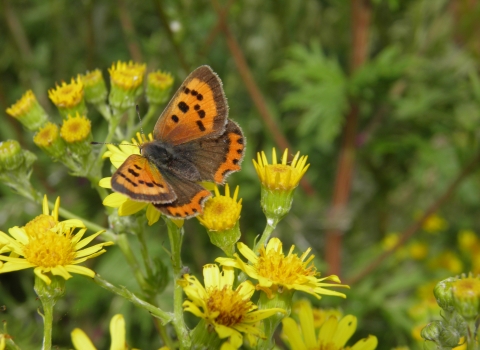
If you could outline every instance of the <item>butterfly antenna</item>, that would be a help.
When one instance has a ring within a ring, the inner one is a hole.
[[[92,145],[113,145],[117,146],[122,145],[128,145],[138,147],[138,145],[131,143],[133,144],[127,143],[113,143],[99,142],[93,141],[89,143]]]
[[[147,140],[146,136],[143,130],[142,123],[142,121],[139,110],[139,106],[137,103],[136,108],[136,110],[139,121],[140,130],[143,138],[146,140]]]

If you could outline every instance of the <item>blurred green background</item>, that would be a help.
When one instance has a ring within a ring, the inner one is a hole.
[[[325,297],[314,305],[322,307],[336,306],[360,318],[355,340],[372,333],[379,338],[379,350],[404,345],[420,349],[423,343],[413,340],[411,332],[417,322],[408,311],[422,299],[414,292],[424,284],[463,272],[480,272],[472,254],[457,247],[458,233],[465,229],[480,233],[480,176],[478,166],[480,120],[480,2],[476,0],[404,0],[338,1],[316,0],[239,1],[169,0],[137,1],[13,1],[0,1],[0,105],[2,109],[1,140],[15,139],[38,156],[31,182],[52,200],[60,195],[64,208],[106,227],[107,217],[98,195],[87,180],[71,177],[63,164],[54,163],[33,144],[32,135],[4,111],[31,88],[53,120],[61,120],[46,91],[87,71],[100,68],[108,82],[108,69],[116,60],[146,62],[148,71],[160,69],[173,73],[175,90],[189,72],[201,64],[209,64],[223,81],[230,108],[230,117],[240,124],[247,138],[247,149],[242,171],[229,177],[230,186],[240,185],[243,208],[241,221],[242,241],[251,246],[255,236],[263,231],[265,220],[259,204],[260,188],[251,160],[262,149],[270,156],[272,145],[282,152],[287,142],[291,153],[308,154],[311,166],[296,193],[291,213],[280,224],[275,232],[287,249],[294,243],[300,253],[312,246],[320,273],[335,272],[347,283],[352,282],[347,301]],[[75,326],[85,330],[99,348],[109,348],[108,323],[112,315],[121,311],[127,319],[129,345],[145,349],[158,348],[161,344],[149,315],[78,276],[68,281],[66,297],[56,306],[54,342],[60,349],[71,347],[69,333]],[[41,306],[33,291],[33,273],[29,271],[0,275],[0,306],[7,306],[0,314],[18,344],[29,350],[42,338],[42,321],[36,310]],[[184,262],[198,277],[202,266],[220,256],[222,251],[211,245],[203,227],[194,219],[185,224]],[[40,213],[40,206],[13,193],[7,186],[0,185],[0,229],[5,232],[12,226],[24,224]],[[89,265],[111,282],[139,291],[119,249],[112,247]],[[395,233],[402,234],[435,203],[439,204],[436,219],[442,224],[412,230],[414,236],[372,270],[364,270],[385,250]],[[148,229],[152,252],[168,265],[166,226],[161,222]],[[90,107],[94,139],[101,142],[107,133],[106,121]],[[427,253],[422,257],[412,256],[411,242],[423,245]],[[158,298],[161,306],[170,311],[170,288]],[[148,106],[142,96],[139,105],[144,114]],[[452,255],[457,263],[453,269],[449,263]],[[143,128],[150,132],[155,120]],[[195,325],[195,318],[188,316],[189,325]],[[465,168],[465,176],[454,182]],[[108,165],[103,174],[111,174]]]

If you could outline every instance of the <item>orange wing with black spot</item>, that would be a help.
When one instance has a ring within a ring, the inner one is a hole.
[[[215,137],[223,134],[227,120],[228,114],[228,106],[219,77],[207,66],[201,66],[191,73],[177,91],[157,122],[154,129],[154,137],[156,139],[168,142],[174,145],[182,144],[197,139],[208,137]]]
[[[168,203],[176,200],[177,196],[170,185],[167,183],[156,166],[148,161],[148,159],[140,155],[132,154],[125,161],[116,171],[112,176],[111,181],[111,185],[113,190],[125,195],[133,200],[138,201],[157,203]]]

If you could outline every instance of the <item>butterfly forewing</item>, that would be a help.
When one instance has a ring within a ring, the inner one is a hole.
[[[123,194],[136,201],[150,202],[155,203],[168,203],[174,201],[177,196],[168,183],[164,179],[159,170],[155,165],[150,163],[148,159],[140,155],[133,154],[128,157],[112,176],[111,183],[113,190]]]
[[[207,66],[201,66],[191,73],[177,91],[157,122],[154,129],[154,135],[155,139],[165,141],[176,145],[188,142],[196,139],[216,137],[220,135],[224,132],[228,114],[228,108],[227,103],[219,77]]]

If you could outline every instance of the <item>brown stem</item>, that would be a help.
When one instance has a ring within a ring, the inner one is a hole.
[[[155,6],[162,25],[166,33],[169,40],[173,47],[181,65],[186,74],[190,72],[190,68],[179,46],[175,40],[173,33],[169,25],[168,18],[163,9],[163,4],[162,0],[153,0]]]
[[[222,26],[222,18],[226,18],[225,17],[228,13],[232,4],[233,4],[234,0],[228,0],[227,4],[225,6],[221,11],[221,15],[217,21],[217,23],[210,31],[199,54],[199,56],[203,57],[209,50],[218,34],[221,32]]]
[[[226,13],[222,12],[216,0],[212,0],[213,6],[218,16],[222,31],[226,39],[227,44],[236,64],[239,73],[244,82],[245,85],[268,130],[272,133],[275,143],[282,149],[288,148],[288,149],[292,150],[292,148],[280,129],[272,115],[270,113],[264,98],[254,79],[250,69],[247,63],[241,48],[237,41],[231,32],[226,20]],[[308,195],[313,195],[315,191],[306,178],[302,178],[300,185]]]
[[[118,0],[118,6],[120,23],[126,39],[130,55],[135,62],[143,62],[142,54],[138,44],[136,38],[135,28],[132,22],[129,10],[128,10],[124,0]]]
[[[357,103],[352,101],[343,132],[343,141],[339,156],[338,164],[334,187],[331,207],[329,215],[329,228],[326,233],[325,257],[329,270],[329,274],[339,275],[341,271],[341,262],[342,240],[343,234],[346,227],[340,225],[340,221],[348,220],[345,216],[346,209],[348,205],[355,159],[355,155],[357,128],[359,111]],[[353,49],[351,59],[351,72],[356,70],[366,61],[368,50],[368,37],[371,18],[371,9],[367,0],[351,0],[352,14],[352,33]]]
[[[438,211],[440,207],[448,201],[462,182],[477,166],[480,161],[480,152],[472,160],[468,165],[464,167],[442,195],[434,201],[418,220],[401,233],[399,241],[390,249],[381,254],[360,272],[354,276],[348,279],[345,283],[349,285],[355,284],[373,271],[382,264],[383,261],[391,255],[419,230],[430,215]]]

